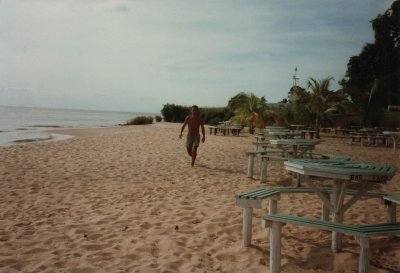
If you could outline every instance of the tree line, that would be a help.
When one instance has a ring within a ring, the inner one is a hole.
[[[305,87],[294,86],[289,90],[287,98],[276,104],[268,104],[265,97],[258,97],[251,92],[240,92],[229,100],[227,106],[218,108],[202,108],[200,113],[207,124],[215,124],[219,121],[228,121],[248,125],[251,132],[255,127],[263,128],[268,125],[304,124],[316,130],[318,137],[321,126],[344,127],[355,125],[369,127],[383,126],[393,128],[400,127],[400,119],[396,112],[392,116],[384,112],[388,105],[400,105],[400,0],[396,0],[384,14],[380,14],[371,21],[375,39],[374,43],[367,43],[362,49],[359,55],[351,57],[347,65],[347,70],[344,78],[339,81],[341,88],[334,91],[330,89],[330,84],[334,80],[331,76],[321,79],[309,78]],[[166,104],[161,111],[165,121],[182,122],[190,112],[190,106],[182,106],[171,104]]]

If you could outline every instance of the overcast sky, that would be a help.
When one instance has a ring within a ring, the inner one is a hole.
[[[287,93],[292,85],[294,69],[298,68],[299,85],[304,87],[309,76],[319,79],[329,76],[335,77],[331,89],[338,89],[337,81],[344,77],[349,57],[358,55],[365,44],[374,40],[370,21],[387,10],[394,0],[162,0],[0,0],[0,105],[7,105],[109,110],[157,113],[165,103],[206,106],[225,106],[231,97],[242,91],[252,92],[259,96],[265,96],[268,102],[277,102],[287,97]]]

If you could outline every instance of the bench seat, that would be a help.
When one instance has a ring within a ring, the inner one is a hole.
[[[360,246],[359,269],[359,273],[369,273],[369,259],[370,251],[369,238],[375,236],[388,236],[398,234],[400,234],[400,223],[394,223],[378,224],[358,226],[340,223],[335,223],[311,218],[285,214],[274,214],[272,215],[266,215],[262,217],[268,227],[271,229],[270,238],[270,273],[280,273],[281,265],[281,233],[282,225],[287,224],[302,226],[335,232],[352,235],[356,236]]]
[[[236,205],[243,208],[243,224],[242,228],[243,240],[243,246],[247,247],[251,245],[252,231],[252,219],[253,209],[258,209],[262,208],[262,202],[265,200],[269,200],[268,209],[268,214],[273,214],[277,212],[277,203],[280,199],[280,193],[314,193],[313,189],[309,187],[280,187],[278,188],[259,188],[239,193],[235,195],[235,201]],[[396,209],[392,206],[388,206],[388,222],[396,222]],[[383,199],[387,194],[379,192],[369,191],[364,194],[363,196]],[[328,220],[330,211],[322,201],[322,219]],[[331,187],[321,187],[320,189],[322,193],[328,195],[333,192]],[[356,195],[358,191],[351,189],[346,189],[346,195]]]

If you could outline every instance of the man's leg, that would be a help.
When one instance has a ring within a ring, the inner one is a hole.
[[[187,151],[190,157],[191,156],[192,158],[192,146],[187,145],[189,146],[187,146]]]
[[[187,153],[190,154],[188,155],[192,157],[192,151],[193,143],[192,139],[188,133],[186,141]]]
[[[193,167],[196,159],[197,154],[197,150],[198,146],[193,146],[192,152],[191,157],[192,155],[192,165]]]

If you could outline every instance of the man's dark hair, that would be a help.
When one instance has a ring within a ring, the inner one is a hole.
[[[194,105],[190,108],[196,108],[194,109],[199,110],[199,107],[196,105]]]

